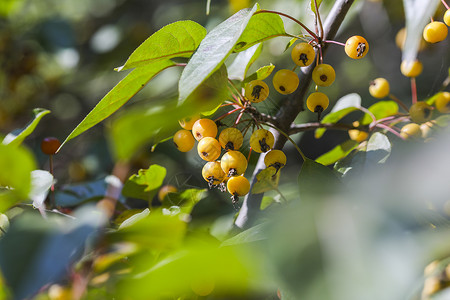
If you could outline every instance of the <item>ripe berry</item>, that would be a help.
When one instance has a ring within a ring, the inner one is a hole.
[[[356,59],[360,59],[364,57],[367,53],[369,49],[369,47],[368,43],[365,38],[364,38],[360,36],[351,36],[346,42],[345,47],[345,51],[347,55],[351,58]]]
[[[215,138],[209,137],[205,137],[199,141],[197,148],[198,153],[201,158],[206,161],[214,161],[219,158],[219,157],[221,153],[221,147],[219,143]]]
[[[450,26],[450,9],[447,9],[445,13],[443,18],[444,22],[447,26]]]
[[[329,86],[334,82],[335,78],[336,77],[334,68],[330,65],[326,64],[318,64],[314,69],[312,73],[312,78],[315,83],[319,86]]]
[[[402,137],[406,139],[415,138],[421,137],[421,130],[419,125],[415,123],[409,123],[402,127],[400,134]]]
[[[245,156],[240,152],[238,151],[230,150],[223,155],[220,162],[221,168],[225,174],[229,177],[244,174],[247,168],[247,160]]]
[[[245,196],[250,190],[250,183],[246,177],[242,176],[236,176],[230,178],[227,183],[227,188],[229,193],[235,196]]]
[[[158,195],[158,199],[162,202],[166,196],[170,193],[174,193],[178,192],[178,190],[175,186],[171,185],[163,185],[159,190]]]
[[[319,92],[315,92],[311,94],[310,94],[308,98],[306,103],[308,108],[311,112],[320,113],[324,111],[327,108],[329,104],[329,98],[323,93]]]
[[[277,171],[283,167],[285,166],[287,159],[285,154],[280,150],[275,149],[270,151],[265,155],[264,160],[266,167],[272,167],[276,168]]]
[[[368,138],[369,134],[367,132],[358,130],[356,129],[349,129],[348,132],[350,139],[360,143]],[[357,127],[359,126],[359,122],[358,121],[354,121],[352,125],[355,127]]]
[[[225,174],[221,167],[221,163],[218,161],[210,161],[212,162],[207,162],[202,169],[202,177],[209,183],[209,187],[211,188],[221,183],[224,179],[226,175]]]
[[[205,137],[210,137],[215,138],[217,134],[218,131],[217,126],[213,120],[204,118],[198,120],[193,124],[192,129],[192,133],[195,139],[198,141]]]
[[[442,22],[437,21],[433,21],[426,25],[423,31],[423,37],[427,42],[432,43],[436,43],[442,41],[446,38],[448,33],[448,29],[446,25]]]
[[[314,49],[310,44],[306,43],[302,42],[304,43],[299,43],[294,46],[291,53],[292,60],[293,60],[295,64],[301,67],[307,66],[313,63],[315,57],[315,53]]]
[[[444,113],[450,113],[450,92],[440,92],[437,96],[435,103],[436,108],[439,112]]]
[[[432,116],[432,110],[433,108],[425,102],[421,101],[418,101],[410,107],[409,112],[410,117],[413,122],[421,124],[430,120]]]
[[[47,137],[43,139],[41,143],[41,149],[44,154],[49,155],[54,155],[57,151],[61,145],[60,141],[57,138],[53,137]]]
[[[369,91],[369,92],[373,97],[381,99],[389,95],[390,91],[390,86],[388,81],[384,78],[376,78],[376,79],[370,82]]]
[[[245,96],[250,102],[257,103],[264,101],[268,96],[269,94],[269,88],[267,84],[263,81],[259,80],[254,80],[250,82],[245,86]]]
[[[273,81],[273,85],[278,92],[285,95],[293,93],[297,88],[299,84],[299,79],[296,73],[290,70],[286,69],[282,69],[278,71],[274,74]]]
[[[273,134],[269,131],[265,129],[259,129],[255,131],[251,134],[250,141],[250,146],[253,150],[254,151],[258,153],[261,153],[269,151],[273,147],[274,143],[274,138]]]
[[[192,127],[195,122],[199,119],[200,119],[200,115],[195,115],[193,116],[184,118],[184,119],[179,120],[179,123],[182,128],[188,130],[192,130]]]
[[[187,152],[191,150],[194,146],[195,144],[195,140],[193,136],[192,135],[191,131],[185,130],[186,129],[181,129],[175,133],[173,137],[173,141],[178,150],[182,152]]]
[[[241,131],[236,128],[232,127],[222,130],[219,136],[219,142],[222,147],[226,150],[237,150],[242,146],[243,142],[243,136],[241,132]]]
[[[421,62],[417,60],[413,61],[409,61],[403,60],[405,61],[402,61],[400,68],[402,74],[407,77],[415,77],[419,76],[422,72],[423,68],[423,66]]]

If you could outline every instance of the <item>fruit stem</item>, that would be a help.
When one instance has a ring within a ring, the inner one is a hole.
[[[413,104],[417,103],[417,87],[415,77],[412,77],[411,80],[411,84],[412,100],[412,104]]]
[[[236,119],[234,124],[236,125],[239,124],[240,120],[243,115],[244,111],[244,110],[243,108]]]
[[[386,125],[381,123],[377,123],[379,124],[376,124],[376,127],[384,129],[392,133],[403,140],[405,140],[405,138],[400,135],[397,131]]]
[[[50,191],[51,191],[50,196],[50,209],[54,209],[56,207],[55,198],[55,194],[54,196],[55,190],[54,183],[52,183]],[[50,174],[54,177],[53,163],[53,155],[49,155],[49,170]]]
[[[392,94],[389,94],[389,97],[393,100],[407,112],[409,111],[409,109],[402,101]]]
[[[319,37],[306,26],[303,23],[289,15],[280,12],[269,10],[260,10],[256,12],[255,11],[254,15],[261,13],[272,13],[280,15],[290,19],[298,24],[302,27],[317,41],[319,41]]]
[[[339,41],[327,40],[323,40],[324,43],[328,43],[335,44],[345,47],[345,43],[337,42]]]
[[[252,150],[251,146],[249,152],[247,159],[247,164],[249,162],[252,151]]]
[[[245,102],[241,94],[237,88],[232,81],[228,77],[228,81],[233,90],[235,91],[238,96],[241,103],[243,105]]]
[[[442,4],[446,7],[447,10],[450,9],[450,6],[443,0],[441,0]]]
[[[239,110],[242,110],[242,108],[238,107],[240,108],[236,108],[222,115],[215,119],[214,118],[214,122],[216,122],[223,119],[224,118],[233,113]]]
[[[320,39],[322,39],[324,37],[324,33],[323,26],[320,15],[318,8],[317,0],[314,0],[315,10],[316,19],[318,20],[320,33],[319,34]]]
[[[275,129],[281,134],[287,138],[294,146],[299,153],[303,160],[304,161],[308,160],[307,159],[307,158],[295,142],[295,141],[292,140],[292,138],[290,138],[290,136],[283,131],[277,127],[269,123],[263,123],[267,126]]]
[[[378,121],[377,120],[374,114],[366,108],[362,107],[358,107],[358,109],[367,114],[371,117],[374,122]]]

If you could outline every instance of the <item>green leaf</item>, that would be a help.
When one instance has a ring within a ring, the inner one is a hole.
[[[328,114],[322,119],[321,123],[330,123],[334,124],[336,123],[348,114],[354,111],[359,109],[361,106],[361,97],[355,93],[346,95],[338,100],[329,114]],[[315,132],[315,138],[318,138],[322,137],[326,130],[326,128],[318,128]]]
[[[407,31],[405,43],[403,47],[402,60],[410,61],[414,61],[416,59],[423,32],[423,29],[430,19],[433,16],[440,1],[438,0],[420,1],[422,0],[403,0],[403,6],[405,11],[406,23],[406,29]]]
[[[255,194],[263,193],[277,188],[278,186],[280,175],[280,171],[276,172],[276,168],[266,168],[259,172],[256,176],[256,181],[252,189],[252,193]]]
[[[266,223],[261,223],[250,228],[222,242],[221,246],[227,246],[248,243],[264,240],[267,239],[266,228],[267,230],[268,224]]]
[[[175,65],[173,62],[167,60],[163,61],[157,62],[147,67],[139,68],[132,71],[123,79],[106,95],[102,99],[70,134],[63,143],[60,148],[69,141],[102,121],[118,110],[121,107],[125,104],[139,91],[155,76],[160,72],[165,69]]]
[[[163,130],[167,137],[179,128],[178,120],[190,116],[209,110],[214,110],[228,97],[227,80],[226,73],[223,67],[216,72],[210,77],[199,87],[195,91],[184,103],[177,106],[173,103],[166,101],[163,105],[151,108],[146,110],[142,108],[130,111],[114,121],[109,132],[115,156],[119,159],[126,159],[130,157],[141,147],[155,142],[155,136],[158,143]]]
[[[286,45],[284,52],[288,50],[298,39],[299,38],[291,38],[290,40]]]
[[[234,47],[234,51],[237,52],[245,50],[258,43],[260,43],[266,40],[281,36],[288,36],[285,31],[284,25],[282,20],[280,16],[276,14],[268,13],[260,13],[252,16],[247,26]]]
[[[311,0],[310,4],[311,10],[315,13],[316,13],[315,4],[315,0]],[[319,9],[322,2],[322,0],[316,0],[317,4],[317,6]]]
[[[351,140],[348,140],[343,143],[337,146],[328,152],[322,155],[316,159],[316,163],[317,162],[324,165],[330,165],[343,158],[347,156],[351,151],[357,147],[359,143],[355,141]]]
[[[151,211],[147,208],[142,211],[134,214],[132,215],[128,218],[123,221],[120,225],[118,229],[119,230],[123,229],[127,227],[131,226],[141,220],[149,216],[150,212]],[[128,209],[127,212],[129,211]]]
[[[42,118],[43,117],[49,113],[50,113],[50,111],[45,109],[39,108],[35,108],[37,109],[33,109],[34,118],[33,119],[30,123],[23,128],[18,130],[15,130],[7,135],[6,136],[3,140],[2,143],[6,145],[7,144],[15,146],[21,144],[25,138],[31,134],[34,130]]]
[[[18,147],[9,145],[0,144],[0,171],[0,187],[5,189],[0,190],[0,212],[3,211],[16,201],[28,199],[31,186],[31,173],[37,166],[36,162],[30,151],[22,146]]]
[[[269,76],[271,74],[275,67],[273,64],[269,64],[271,65],[260,67],[257,71],[246,78],[245,79],[243,82],[244,85],[249,82],[253,80],[263,80]]]
[[[398,112],[398,104],[394,101],[379,101],[368,108],[369,111],[374,115],[377,120],[391,116],[396,115]],[[373,121],[370,115],[366,114],[365,114],[360,122],[360,125],[367,125],[371,123]]]
[[[336,187],[340,185],[340,181],[333,171],[324,165],[307,158],[304,162],[302,166],[298,177],[298,181],[300,193],[300,196],[312,196],[317,197],[331,193],[335,190]]]
[[[260,210],[264,210],[268,207],[273,203],[275,202],[275,199],[273,197],[265,196],[264,196],[261,202],[260,209]]]
[[[239,53],[236,57],[233,62],[228,68],[228,75],[229,79],[234,80],[238,80],[243,81],[246,76],[248,70],[251,65],[259,56],[261,52],[262,48],[262,44],[258,44],[260,45],[255,45],[245,51]]]
[[[156,164],[151,166],[147,169],[139,169],[138,174],[134,174],[126,181],[122,190],[122,194],[126,197],[130,197],[150,201],[156,193],[158,189],[162,184],[167,172],[165,168]]]
[[[371,136],[368,141],[365,149],[359,149],[336,163],[335,168],[337,171],[347,177],[354,176],[360,176],[365,171],[370,172],[371,168],[386,161],[390,155],[391,151],[391,144],[387,136],[378,132],[374,132]]]
[[[179,21],[165,26],[153,34],[138,47],[130,56],[123,66],[116,68],[117,71],[121,71],[129,69],[148,65],[160,60],[167,60],[176,57],[190,57],[194,51],[195,51],[206,34],[206,29],[197,23],[189,20],[185,21]]]
[[[247,25],[251,17],[256,10],[257,4],[251,9],[244,9],[238,12],[220,24],[208,33],[202,41],[183,71],[179,83],[179,101],[182,103],[209,77],[217,70],[221,67],[225,60],[231,52],[236,42],[239,38]]]
[[[172,209],[172,211],[186,214],[190,214],[195,205],[205,197],[207,193],[207,189],[198,189],[192,188],[194,189],[188,189],[178,193],[171,193],[170,196],[165,198],[162,204],[164,208]]]

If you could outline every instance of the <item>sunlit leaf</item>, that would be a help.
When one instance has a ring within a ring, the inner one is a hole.
[[[322,0],[311,0],[310,5],[311,9],[315,14],[316,12],[316,4],[317,2],[317,7],[320,8],[320,4],[322,3]]]
[[[394,101],[379,101],[368,108],[369,111],[374,115],[377,120],[391,116],[392,116],[398,113],[398,104]],[[361,121],[360,122],[361,125],[365,125],[369,124],[373,121],[371,116],[369,114],[365,114]]]
[[[137,174],[132,175],[125,183],[122,192],[123,196],[130,197],[150,201],[156,193],[159,187],[161,186],[166,175],[166,169],[163,167],[155,164],[146,169],[140,169]]]
[[[330,165],[343,158],[349,154],[352,150],[356,148],[359,143],[355,141],[351,140],[348,140],[343,143],[337,146],[328,152],[322,155],[316,159],[316,163],[317,162],[324,165]]]
[[[405,43],[403,47],[402,59],[408,61],[413,61],[416,59],[423,32],[423,29],[430,19],[433,16],[440,1],[438,0],[431,0],[427,1],[417,0],[403,0],[403,6],[405,11],[406,23],[406,31],[407,31]]]
[[[28,199],[31,186],[31,173],[36,167],[36,163],[34,158],[30,152],[24,147],[17,147],[9,145],[0,144],[0,171],[0,187],[4,188],[4,190],[0,192],[1,197],[0,206],[0,213],[15,201]]]
[[[254,73],[248,76],[243,82],[243,84],[247,83],[253,80],[263,80],[269,76],[271,74],[275,67],[273,64],[269,64],[271,65],[264,66],[260,68]]]
[[[171,193],[170,196],[165,198],[162,204],[163,207],[169,208],[173,206],[179,207],[180,212],[186,214],[190,214],[195,205],[205,197],[207,193],[205,189],[199,189],[191,188],[193,189],[188,189],[181,192],[175,193]]]
[[[246,76],[248,69],[255,60],[257,59],[261,52],[262,48],[262,44],[258,44],[260,45],[255,45],[245,51],[239,53],[236,57],[233,62],[228,68],[228,77],[233,80],[238,80],[243,81]]]
[[[273,167],[272,167],[261,170],[256,176],[256,181],[252,189],[252,193],[255,194],[263,193],[277,188],[278,186],[280,175],[280,171],[276,172],[278,171]]]
[[[150,212],[151,211],[147,208],[142,211],[134,214],[132,215],[121,223],[118,229],[120,230],[125,228],[131,226],[137,222],[149,216]]]
[[[263,210],[270,206],[271,204],[275,202],[275,199],[272,197],[266,196],[265,195],[261,201],[260,210]]]
[[[361,98],[357,93],[353,93],[342,97],[336,103],[330,113],[329,113],[322,119],[321,123],[332,123],[334,124],[353,111],[358,110],[361,106]],[[319,138],[322,137],[326,130],[326,128],[318,128],[315,132],[315,138]]]
[[[256,5],[251,9],[244,9],[238,12],[220,24],[208,33],[201,43],[196,51],[183,71],[179,83],[179,101],[183,102],[210,76],[219,69],[231,52],[236,42],[239,38],[247,25],[257,6]]]
[[[173,62],[166,60],[157,62],[149,66],[133,70],[123,79],[109,92],[102,99],[68,136],[63,143],[61,147],[70,140],[96,125],[111,115],[124,105],[154,77],[160,72],[165,69],[175,65]]]
[[[267,234],[266,230],[268,225],[269,224],[263,223],[250,227],[250,228],[222,242],[221,246],[227,246],[240,244],[249,243],[262,240],[267,239]]]
[[[245,50],[252,46],[256,44],[275,37],[283,36],[287,36],[282,19],[279,15],[270,13],[260,13],[253,15],[249,22],[247,26],[237,42],[233,50],[236,52]]]
[[[190,57],[206,34],[206,29],[197,23],[189,20],[184,21],[179,21],[165,26],[153,34],[138,47],[130,56],[124,65],[118,68],[117,71],[121,71],[133,68],[145,66],[153,63],[159,60],[165,60],[176,57]]]
[[[49,113],[50,113],[50,111],[45,109],[39,108],[35,108],[37,109],[33,109],[34,118],[33,119],[30,123],[23,128],[21,129],[15,130],[7,135],[6,136],[1,143],[5,144],[14,145],[18,145],[22,143],[24,139],[32,133],[42,118],[43,117]]]

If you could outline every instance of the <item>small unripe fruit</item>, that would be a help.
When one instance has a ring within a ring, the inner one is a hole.
[[[43,153],[47,155],[54,155],[57,151],[61,145],[60,141],[57,138],[53,137],[47,137],[43,139],[40,146]]]
[[[359,129],[350,129],[352,130],[348,130],[348,132],[350,139],[360,143],[368,138],[369,134],[367,132],[358,130]],[[355,127],[357,127],[359,126],[359,122],[358,121],[354,121],[352,125]]]
[[[364,57],[367,53],[369,49],[369,47],[368,43],[365,38],[364,38],[360,36],[352,36],[346,41],[345,46],[345,51],[347,55],[351,58],[356,59],[360,59]]]
[[[450,92],[440,92],[437,96],[435,103],[436,108],[439,112],[444,113],[450,113]]]
[[[209,137],[204,137],[204,138],[200,140],[197,146],[197,150],[199,155],[203,160],[208,161],[214,161],[219,158],[219,157],[221,153],[221,147],[219,143],[215,138]]]
[[[236,128],[232,127],[222,130],[219,136],[219,142],[222,147],[226,150],[237,150],[242,146],[243,142],[243,136],[240,130]]]
[[[245,196],[250,190],[250,184],[248,180],[248,179],[243,176],[234,176],[229,179],[227,183],[227,188],[229,193],[236,196]]]
[[[299,84],[299,79],[298,75],[294,72],[290,70],[286,69],[282,69],[278,71],[274,74],[273,81],[273,85],[278,92],[284,95],[290,94],[294,92],[297,88]]]
[[[175,133],[173,137],[173,141],[175,145],[180,152],[187,152],[189,151],[193,148],[195,144],[195,140],[193,136],[192,135],[191,131],[185,130],[186,129],[181,129]]]
[[[229,176],[234,176],[244,174],[247,168],[248,163],[246,158],[241,152],[237,151],[230,150],[222,156],[220,163],[222,169],[226,176],[231,177]]]
[[[212,185],[216,185],[222,182],[224,179],[226,175],[223,171],[221,167],[221,163],[218,161],[214,161],[206,163],[202,169],[202,177]]]
[[[264,160],[266,167],[274,167],[278,170],[286,165],[286,163],[287,159],[285,154],[280,150],[275,149],[270,151],[265,155]]]
[[[432,43],[436,43],[442,41],[446,38],[448,33],[448,29],[446,25],[442,22],[436,21],[434,21],[426,25],[423,31],[423,37],[427,42]]]
[[[192,130],[192,127],[195,122],[199,119],[200,119],[200,115],[195,115],[193,116],[184,118],[184,119],[179,120],[179,123],[182,128],[188,130]]]
[[[385,97],[389,95],[390,91],[390,86],[388,81],[384,78],[377,78],[371,82],[369,88],[369,93],[374,97],[380,99]]]
[[[269,88],[265,82],[261,80],[254,80],[250,82],[245,86],[245,96],[250,102],[257,103],[264,101],[268,96],[269,94]]]
[[[301,67],[303,67],[308,66],[314,62],[315,54],[315,53],[314,49],[310,44],[302,42],[304,43],[299,43],[294,46],[291,53],[291,57],[295,64]]]
[[[331,65],[327,64],[318,64],[314,69],[312,73],[312,78],[315,83],[319,86],[325,86],[323,87],[330,86],[335,80],[336,75],[334,69]]]
[[[158,195],[158,199],[162,202],[166,196],[170,193],[174,193],[178,192],[178,190],[175,186],[171,185],[163,185],[159,190]]]
[[[198,120],[193,124],[192,129],[192,133],[195,139],[198,141],[205,137],[210,137],[214,138],[217,136],[217,132],[218,132],[217,126],[213,120],[204,118]]]
[[[417,60],[413,61],[409,61],[403,60],[400,67],[401,72],[404,76],[413,78],[419,76],[422,72],[423,68],[423,64],[419,61]]]
[[[447,9],[444,15],[444,19],[443,17],[444,23],[448,26],[450,26],[450,9]]]
[[[422,133],[419,125],[415,123],[409,123],[402,127],[400,134],[402,137],[406,139],[417,138],[421,137]]]
[[[314,92],[309,95],[306,103],[308,108],[311,112],[320,113],[322,112],[328,107],[329,103],[329,99],[324,93],[318,92]]]
[[[409,112],[410,117],[413,122],[421,124],[430,120],[432,116],[432,111],[433,107],[432,107],[425,102],[421,101],[418,101],[410,107]]]
[[[259,129],[255,131],[251,134],[250,141],[250,146],[255,152],[260,153],[266,152],[272,149],[275,140],[273,134],[269,131],[265,129]]]

